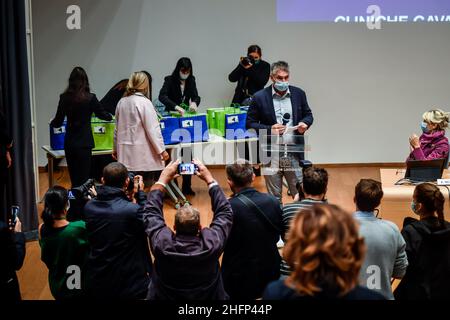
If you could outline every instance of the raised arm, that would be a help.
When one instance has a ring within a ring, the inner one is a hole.
[[[64,121],[65,115],[66,117],[65,106],[64,108],[62,96],[60,96],[60,98],[57,109],[57,112],[54,118],[50,123],[51,127],[56,128],[57,128],[61,127]]]
[[[91,103],[91,109],[95,115],[97,117],[102,120],[107,121],[111,121],[112,119],[112,115],[105,110],[103,106],[98,100],[95,94],[93,94],[93,96],[90,103]]]
[[[225,243],[231,231],[233,219],[233,214],[231,206],[225,195],[220,187],[204,164],[203,164],[198,160],[194,158],[193,162],[197,167],[196,175],[208,185],[212,208],[214,215],[210,227],[202,230],[204,237],[208,236],[214,239],[214,245],[218,251],[222,251],[225,245]]]
[[[160,91],[158,100],[159,99],[161,103],[163,103],[167,110],[168,111],[175,111],[175,107],[178,105],[175,102],[170,99],[169,94],[169,90],[171,83],[171,77],[166,77],[163,86]]]

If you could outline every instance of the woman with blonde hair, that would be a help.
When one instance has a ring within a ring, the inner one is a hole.
[[[359,272],[364,260],[365,249],[364,240],[359,236],[357,224],[353,217],[348,213],[333,205],[319,204],[299,211],[293,219],[287,238],[287,243],[284,249],[284,258],[293,271],[288,278],[279,280],[269,284],[262,299],[271,300],[297,300],[320,299],[371,300],[384,300],[383,296],[378,293],[358,285]]]
[[[116,109],[116,127],[114,139],[114,150],[113,155],[118,161],[126,166],[128,170],[136,174],[145,175],[150,172],[158,173],[165,167],[164,162],[170,158],[165,149],[164,143],[156,111],[150,99],[150,89],[148,76],[143,72],[135,72],[131,76],[128,82],[125,95],[119,102]]]
[[[447,138],[445,135],[445,130],[448,126],[450,120],[449,117],[450,113],[444,111],[440,109],[433,109],[423,114],[423,121],[421,124],[422,134],[419,138],[415,133],[409,139],[411,152],[407,160],[424,160],[447,159],[449,152],[449,143]]]

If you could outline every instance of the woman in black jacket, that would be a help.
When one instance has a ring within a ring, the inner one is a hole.
[[[181,104],[185,104],[189,106],[189,112],[196,112],[200,103],[201,99],[198,94],[195,78],[193,74],[192,64],[190,58],[184,57],[178,60],[176,67],[170,76],[165,77],[164,84],[160,92],[159,97],[160,102],[164,104],[167,111],[178,111],[183,115],[185,111],[181,106]]]
[[[450,223],[444,220],[444,208],[445,200],[443,195],[438,187],[430,183],[422,183],[415,188],[411,205],[413,212],[418,215],[420,220],[409,217],[405,219],[402,234],[406,243],[406,251],[408,259],[408,267],[405,275],[394,293],[396,300],[419,300],[450,299]]]
[[[270,76],[270,64],[262,59],[262,49],[257,45],[252,45],[248,48],[247,57],[242,57],[238,65],[229,75],[229,82],[238,82],[232,102],[237,104],[248,105],[248,99],[254,95],[257,91],[262,90],[268,81]]]
[[[189,106],[189,112],[197,112],[201,99],[198,94],[195,78],[193,74],[192,64],[190,58],[184,57],[178,60],[176,67],[172,74],[172,75],[166,77],[162,88],[159,95],[160,102],[164,104],[167,111],[178,111],[183,116],[186,110],[181,107],[181,103]],[[186,195],[195,195],[195,193],[191,187],[191,176],[185,175],[183,178],[182,192]],[[184,152],[189,152],[190,150],[185,149]]]
[[[65,153],[69,171],[72,187],[77,187],[84,183],[90,176],[92,156],[92,150],[95,146],[91,128],[91,119],[93,112],[100,119],[108,121],[112,120],[112,115],[104,111],[95,94],[91,93],[88,78],[84,69],[80,67],[75,67],[71,73],[68,87],[64,93],[60,95],[60,100],[55,118],[51,122],[51,126],[57,128],[62,126],[65,117],[67,116],[67,122],[65,140]]]

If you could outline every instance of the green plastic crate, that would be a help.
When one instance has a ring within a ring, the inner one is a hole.
[[[111,121],[105,121],[95,117],[92,117],[91,121],[91,125],[92,133],[94,138],[95,146],[94,151],[107,150],[112,150],[114,142],[115,118]]]
[[[224,137],[225,135],[225,119],[226,115],[233,114],[239,114],[244,112],[238,108],[227,107],[225,108],[211,108],[207,109],[208,127],[211,133]]]

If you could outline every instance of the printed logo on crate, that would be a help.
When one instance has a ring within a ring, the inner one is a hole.
[[[208,127],[206,118],[206,114],[198,114],[194,115],[188,115],[179,119],[181,128],[179,131],[180,142],[185,143],[207,141],[209,140]]]
[[[95,146],[93,150],[97,151],[102,150],[112,150],[114,141],[115,121],[113,118],[111,121],[106,121],[99,119],[95,117],[92,117],[91,122],[91,128],[94,140]]]
[[[242,112],[244,113],[230,114],[225,115],[225,137],[227,140],[244,139],[254,137],[256,137],[256,133],[252,131],[246,130],[246,125],[247,113]]]

